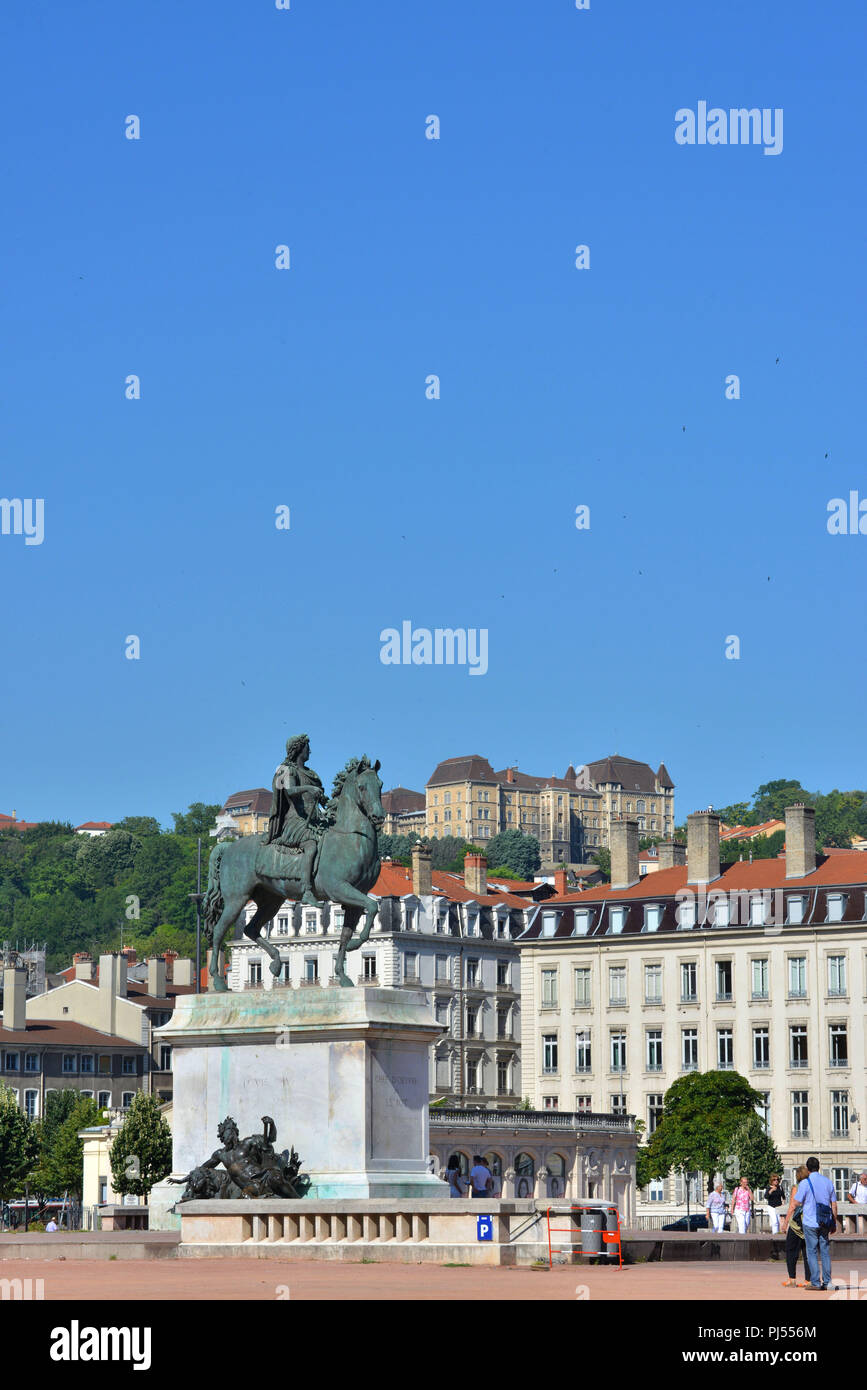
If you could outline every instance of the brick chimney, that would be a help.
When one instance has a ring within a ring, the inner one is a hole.
[[[803,804],[796,804],[786,808],[785,814],[786,832],[785,858],[787,879],[805,876],[813,872],[816,866],[815,809]]]
[[[93,981],[93,961],[90,955],[87,951],[80,951],[73,954],[74,978],[77,980]]]
[[[26,987],[27,975],[26,970],[17,968],[6,968],[3,972],[3,1010],[2,1019],[4,1028],[13,1031],[22,1031],[26,1029]]]
[[[162,955],[148,959],[147,964],[147,991],[149,995],[159,998],[166,998],[166,962]]]
[[[638,823],[637,818],[629,817],[611,819],[610,833],[611,887],[616,888],[625,888],[638,881],[639,877],[638,859],[639,849]]]
[[[657,856],[660,870],[685,865],[687,861],[687,846],[680,842],[672,840],[660,842],[657,846]]]
[[[705,884],[720,878],[720,817],[711,810],[689,814],[687,821],[687,851],[688,883]]]
[[[123,947],[121,953],[121,954],[126,960],[128,972],[130,967],[135,966],[137,959],[137,955],[136,948],[130,947]]]
[[[163,953],[166,964],[166,975],[167,981],[174,981],[174,974],[175,963],[179,958],[179,954],[173,948],[167,948]]]
[[[413,892],[416,896],[430,895],[433,890],[430,846],[419,840],[412,846],[412,880]]]
[[[516,770],[513,766],[506,769],[506,783],[514,783],[516,779]]]
[[[556,869],[553,874],[555,891],[559,895],[565,895],[567,891],[567,871],[564,869]]]
[[[467,853],[464,862],[464,878],[466,889],[476,896],[484,896],[488,894],[487,879],[487,859],[484,854],[476,853]]]
[[[104,954],[99,957],[100,1026],[102,1031],[114,1034],[116,1030],[117,999],[127,997],[126,959],[118,954]]]

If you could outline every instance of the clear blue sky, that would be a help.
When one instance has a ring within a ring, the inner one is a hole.
[[[748,796],[760,782],[785,774],[820,789],[867,785],[863,732],[866,537],[827,535],[827,500],[867,486],[864,456],[864,12],[857,3],[739,0],[721,6],[567,1],[296,0],[282,13],[268,0],[53,3],[8,6],[0,20],[3,125],[1,495],[45,499],[45,543],[1,535],[3,747],[0,810],[31,819],[158,815],[269,781],[287,735],[305,729],[324,780],[353,753],[381,758],[385,783],[421,787],[440,758],[473,751],[541,775],[615,751],[670,767],[679,813]],[[416,626],[487,627],[490,671],[381,665],[379,632],[408,618]],[[676,145],[674,112],[698,104],[784,108],[784,150]],[[591,270],[574,269],[576,244],[590,244]],[[724,399],[726,374],[741,376],[741,400]],[[574,529],[577,504],[591,506],[590,531]],[[726,635],[741,637],[741,660],[724,659]],[[141,400],[123,398],[129,373],[141,376]],[[277,505],[291,507],[291,531],[274,528]],[[274,269],[279,243],[291,246],[291,270]],[[424,139],[427,115],[441,117],[441,140]],[[123,137],[128,114],[141,117],[141,140]],[[428,374],[441,376],[441,400],[425,400]],[[124,658],[127,635],[141,637],[141,660]]]

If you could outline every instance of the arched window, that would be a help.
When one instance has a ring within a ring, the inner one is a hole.
[[[545,1166],[549,1169],[548,1188],[548,1195],[552,1197],[561,1197],[565,1195],[566,1187],[566,1163],[564,1157],[558,1154],[548,1156]]]
[[[532,1197],[535,1178],[535,1164],[533,1159],[529,1154],[521,1152],[517,1155],[514,1162],[514,1166],[516,1174],[516,1197]]]
[[[497,1197],[502,1196],[503,1162],[501,1156],[495,1152],[490,1152],[484,1155],[485,1162],[489,1168],[494,1179],[494,1187],[491,1195]]]

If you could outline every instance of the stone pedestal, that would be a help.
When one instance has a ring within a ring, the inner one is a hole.
[[[156,1035],[173,1047],[173,1170],[181,1174],[202,1163],[218,1147],[217,1124],[228,1115],[233,1116],[243,1137],[262,1130],[262,1116],[271,1115],[276,1123],[278,1150],[294,1145],[311,1180],[311,1199],[410,1199],[442,1195],[442,1183],[428,1172],[429,1045],[444,1029],[435,1022],[427,994],[417,989],[309,987],[178,996],[172,1018]]]

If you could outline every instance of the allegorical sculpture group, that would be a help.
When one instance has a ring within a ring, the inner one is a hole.
[[[313,905],[330,901],[344,906],[344,921],[334,968],[338,984],[352,987],[345,970],[345,952],[359,948],[368,938],[379,905],[369,894],[380,872],[378,832],[384,822],[378,761],[372,766],[367,756],[350,760],[335,778],[330,799],[326,797],[320,777],[306,764],[311,752],[307,734],[288,739],[285,757],[274,774],[267,832],[217,845],[210,857],[208,887],[202,903],[204,929],[212,944],[210,970],[214,991],[226,991],[227,983],[220,957],[221,946],[250,900],[258,909],[243,931],[250,940],[257,940],[270,959],[270,970],[276,978],[282,969],[279,951],[260,933],[287,899]],[[352,936],[363,913],[364,923],[356,938]]]
[[[274,1148],[276,1125],[271,1116],[263,1116],[263,1134],[240,1139],[237,1123],[229,1116],[217,1127],[221,1146],[205,1162],[191,1171],[184,1180],[186,1185],[180,1201],[228,1198],[300,1198],[306,1194],[310,1180],[306,1175],[300,1175],[301,1160],[294,1149],[277,1153]]]

